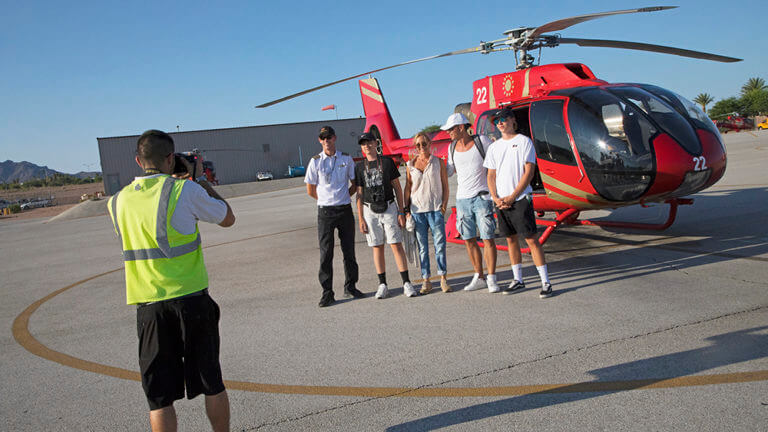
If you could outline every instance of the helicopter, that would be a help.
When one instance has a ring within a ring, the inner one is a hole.
[[[374,73],[414,63],[462,54],[514,51],[516,70],[474,80],[472,101],[454,107],[470,120],[474,134],[487,136],[493,141],[501,137],[491,119],[501,108],[512,108],[517,121],[519,133],[532,138],[538,162],[533,182],[533,206],[537,216],[537,224],[546,227],[538,240],[543,244],[556,228],[563,225],[590,225],[659,230],[667,229],[675,220],[678,206],[694,203],[687,196],[710,187],[724,175],[728,155],[717,127],[696,104],[671,91],[654,85],[633,83],[609,83],[598,78],[586,65],[578,63],[535,64],[534,51],[563,44],[647,51],[721,62],[737,62],[741,59],[686,49],[642,43],[610,40],[565,38],[557,34],[549,34],[589,20],[624,14],[656,12],[671,9],[678,6],[656,6],[581,15],[550,22],[541,26],[516,28],[503,33],[504,37],[469,48],[408,61],[348,77],[265,103],[255,108],[264,108],[330,86],[367,75],[359,84],[366,120],[365,130],[377,138],[380,153],[402,162],[416,154],[411,138],[400,137]],[[614,208],[662,202],[670,206],[666,222],[656,224],[578,219],[583,210]],[[434,155],[446,158],[451,141],[445,130],[432,135]],[[450,241],[459,243],[455,210],[446,221],[446,235]],[[544,219],[546,212],[555,213],[553,218]]]

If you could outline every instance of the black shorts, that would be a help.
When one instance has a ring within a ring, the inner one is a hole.
[[[514,235],[521,235],[525,238],[529,238],[536,235],[537,229],[532,203],[528,198],[523,198],[515,202],[510,208],[504,209],[497,209],[498,227],[501,234],[506,237]]]
[[[137,328],[139,340],[139,361],[143,387],[151,410],[170,406],[175,400],[184,398],[185,386],[187,398],[191,399],[202,393],[206,395],[215,395],[224,390],[219,358],[220,341],[218,327],[220,309],[213,299],[206,293],[137,306]]]

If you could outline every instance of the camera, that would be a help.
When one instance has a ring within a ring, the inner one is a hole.
[[[182,161],[184,158],[192,167],[193,172],[189,173],[193,178],[196,174],[195,172],[196,168],[197,159],[201,156],[199,151],[195,149],[194,151],[175,153],[174,155],[175,159],[175,163],[174,170],[173,174],[183,174],[188,172],[186,165]]]

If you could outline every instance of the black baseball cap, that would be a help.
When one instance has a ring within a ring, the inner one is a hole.
[[[322,139],[327,139],[336,136],[334,129],[330,126],[324,126],[320,129],[319,134],[319,138]]]
[[[373,134],[367,132],[362,134],[361,134],[358,139],[358,144],[362,144],[363,142],[370,141],[376,141],[376,139]]]
[[[494,121],[499,118],[512,118],[516,117],[512,109],[508,107],[505,107],[492,116],[492,120],[494,120]]]

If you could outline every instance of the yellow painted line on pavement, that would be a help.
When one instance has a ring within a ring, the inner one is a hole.
[[[334,396],[371,397],[490,397],[538,394],[600,392],[612,392],[642,389],[655,389],[689,387],[721,384],[755,382],[768,380],[768,370],[652,379],[613,381],[597,381],[573,383],[490,387],[420,387],[416,388],[398,387],[321,386],[270,384],[225,380],[226,387],[233,390],[267,393]],[[122,267],[89,277],[57,290],[34,302],[18,315],[12,324],[12,332],[15,339],[19,344],[31,353],[42,358],[76,369],[127,380],[140,381],[139,372],[85,360],[53,350],[40,342],[29,332],[29,322],[32,315],[39,307],[60,294],[85,283],[122,270]],[[460,272],[464,274],[472,272]]]

